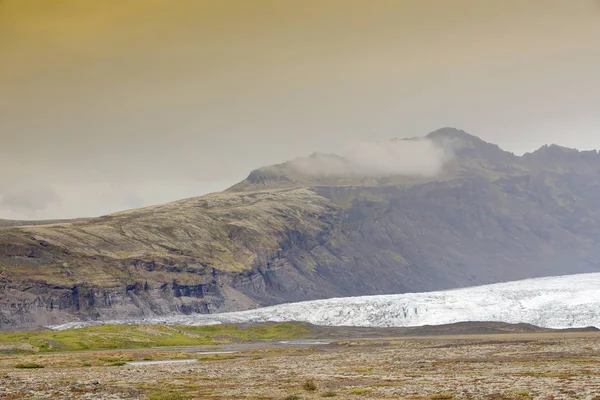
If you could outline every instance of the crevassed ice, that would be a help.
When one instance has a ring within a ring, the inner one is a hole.
[[[292,303],[246,311],[217,314],[176,315],[133,320],[81,322],[70,323],[52,327],[59,330],[106,323],[117,324],[165,324],[206,325],[218,323],[245,323],[297,321],[307,322],[318,325],[341,326],[401,327],[427,325],[437,325],[467,321],[494,321],[512,323],[528,323],[547,328],[562,328],[595,326],[600,328],[600,273],[591,273],[554,277],[540,278],[444,291],[433,292],[339,298]]]

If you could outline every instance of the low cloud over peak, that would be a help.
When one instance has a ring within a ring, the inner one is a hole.
[[[343,156],[316,153],[308,157],[295,159],[289,164],[300,173],[311,176],[387,176],[400,175],[433,176],[439,173],[444,164],[453,157],[453,152],[447,148],[440,146],[430,139],[424,138],[417,139],[393,140],[380,142],[358,141],[352,141],[347,145]]]

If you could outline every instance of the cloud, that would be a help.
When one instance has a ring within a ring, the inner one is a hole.
[[[128,209],[160,204],[222,190],[232,185],[235,181],[217,181],[209,182],[190,179],[148,180],[133,182],[84,181],[68,182],[56,182],[49,184],[33,179],[28,179],[28,187],[0,178],[0,219],[15,219],[19,220],[44,219],[56,219],[86,217],[94,217]]]
[[[35,217],[36,212],[45,210],[51,206],[60,203],[61,199],[53,188],[46,186],[33,185],[28,187],[20,186],[12,187],[8,190],[3,191],[0,195],[0,208],[7,209],[13,212],[27,216]]]
[[[295,159],[290,163],[293,168],[304,174],[314,176],[381,176],[404,175],[435,176],[445,164],[453,157],[453,153],[449,148],[440,146],[426,138],[400,140],[396,139],[390,141],[380,142],[354,141],[348,145],[343,156],[331,155],[317,153],[308,157]]]

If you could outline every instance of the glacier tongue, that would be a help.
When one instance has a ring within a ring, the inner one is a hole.
[[[600,328],[600,272],[556,277],[540,278],[444,291],[433,292],[339,298],[292,303],[246,311],[217,314],[178,315],[135,320],[102,322],[119,324],[150,323],[204,325],[218,323],[241,323],[301,321],[318,325],[343,326],[400,327],[426,325],[437,325],[467,321],[494,321],[512,323],[528,323],[547,328],[562,328],[595,326]],[[99,324],[99,322],[80,322],[56,326],[52,329],[64,329]]]

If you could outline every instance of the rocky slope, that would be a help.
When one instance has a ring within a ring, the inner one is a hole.
[[[446,128],[430,134],[427,139],[437,146],[450,148],[453,154],[437,174],[428,176],[337,174],[305,174],[293,162],[256,170],[244,181],[225,192],[96,218],[48,225],[0,227],[0,329],[54,324],[81,319],[118,319],[180,313],[208,313],[237,310],[286,302],[331,297],[427,291],[549,275],[600,271],[600,156],[597,151],[583,152],[548,145],[533,153],[518,157],[462,131]],[[308,163],[327,161],[346,162],[337,156],[313,155]]]

